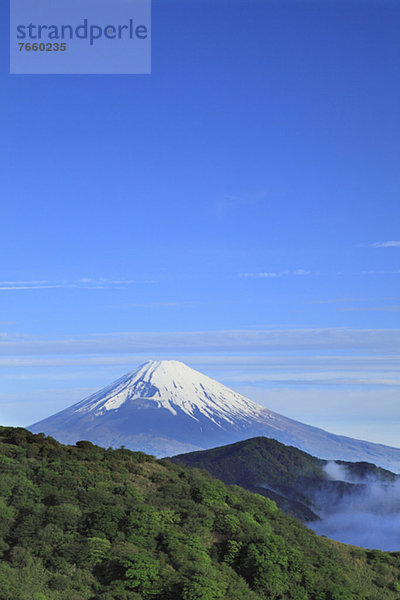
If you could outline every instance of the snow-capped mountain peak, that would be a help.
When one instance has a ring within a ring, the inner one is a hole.
[[[225,423],[232,425],[238,420],[256,419],[264,409],[255,403],[205,375],[176,360],[147,361],[114,383],[82,401],[75,406],[77,413],[85,413],[92,412],[97,416],[103,415],[108,411],[117,411],[126,403],[137,403],[143,401],[153,402],[157,408],[164,408],[176,416],[179,410],[197,421],[201,414],[223,429]]]

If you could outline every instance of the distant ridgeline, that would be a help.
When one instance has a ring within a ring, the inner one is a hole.
[[[0,428],[0,552],[0,600],[339,600],[397,600],[400,596],[400,554],[369,551],[320,538],[293,517],[286,515],[269,499],[236,486],[228,486],[205,472],[123,449],[114,450],[97,447],[88,442],[79,442],[74,446],[65,446],[40,434],[35,435],[23,429]]]
[[[335,460],[335,465],[341,466],[346,474],[346,481],[332,480],[326,467],[331,462],[314,457],[294,447],[285,445],[273,439],[260,437],[208,450],[194,452],[178,455],[170,459],[174,463],[205,469],[210,473],[227,484],[236,484],[274,500],[283,511],[292,513],[304,522],[318,519],[318,512],[326,507],[319,505],[319,500],[323,499],[324,504],[328,503],[332,506],[340,501],[344,496],[349,497],[362,494],[365,485],[371,478],[384,482],[392,482],[400,478],[389,471],[364,462],[354,463]]]

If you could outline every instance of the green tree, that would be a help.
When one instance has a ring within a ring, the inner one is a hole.
[[[194,576],[184,585],[182,597],[183,600],[218,600],[224,598],[224,590],[220,588],[216,581],[211,577],[210,579],[210,574],[198,574]]]
[[[128,588],[137,592],[146,600],[155,596],[160,592],[160,566],[158,561],[145,551],[140,551],[130,556],[128,560],[122,561],[125,568],[125,580]]]
[[[87,561],[90,566],[94,566],[102,562],[109,554],[111,548],[111,544],[108,539],[96,537],[92,537],[87,539],[86,555]]]

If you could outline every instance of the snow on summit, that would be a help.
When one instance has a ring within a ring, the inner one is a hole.
[[[64,410],[28,427],[32,432],[43,432],[54,437],[64,443],[75,443],[79,440],[88,440],[103,446],[119,447],[123,445],[133,450],[139,450],[158,456],[163,456],[210,448],[258,436],[273,438],[285,444],[294,446],[315,456],[327,459],[370,462],[395,472],[400,472],[400,449],[333,434],[273,412],[181,362],[173,360],[161,360],[147,362],[96,393]]]
[[[165,408],[176,416],[178,408],[191,418],[198,420],[198,414],[203,415],[221,427],[224,421],[229,424],[233,424],[237,419],[243,420],[257,418],[264,409],[255,403],[214,380],[189,367],[181,362],[173,360],[163,360],[159,361],[148,361],[112,384],[79,403],[76,407],[77,412],[86,412],[93,411],[96,415],[100,415],[107,411],[117,410],[125,403],[145,399],[154,402],[158,408]]]

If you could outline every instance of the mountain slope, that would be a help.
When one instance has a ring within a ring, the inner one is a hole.
[[[371,462],[395,472],[400,472],[400,449],[379,445],[329,433],[318,428],[306,425],[270,411],[212,379],[177,361],[150,361],[88,398],[30,427],[32,432],[44,432],[66,443],[73,443],[80,439],[88,439],[99,445],[117,447],[123,445],[135,450],[142,450],[158,456],[163,456],[218,446],[257,436],[271,437],[287,445],[293,445],[320,458]]]
[[[267,598],[278,600],[397,600],[399,596],[400,553],[392,554],[347,546],[319,537],[296,520],[279,511],[273,502],[236,486],[229,487],[204,472],[125,450],[106,450],[86,442],[66,447],[49,438],[32,434],[24,429],[0,428],[0,598],[10,600],[261,600]]]
[[[334,480],[329,473],[328,462],[312,456],[294,447],[286,446],[275,440],[264,438],[255,438],[218,448],[173,456],[170,460],[175,463],[205,469],[212,475],[227,484],[235,484],[273,499],[284,512],[291,512],[303,521],[318,519],[318,515],[327,505],[334,506],[346,495],[347,498],[364,492],[365,485],[372,480],[385,483],[394,482],[400,478],[390,472],[367,463],[351,463],[341,462],[335,464],[343,469],[345,480]],[[318,503],[323,499],[324,507]]]

